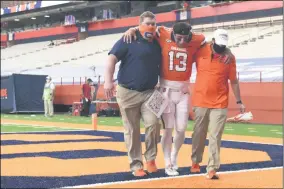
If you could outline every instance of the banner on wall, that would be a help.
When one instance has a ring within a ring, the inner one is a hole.
[[[76,23],[76,25],[78,29],[79,32],[87,32],[88,30],[88,23]]]
[[[71,15],[67,15],[66,17],[65,15],[65,20],[64,25],[72,25],[76,24],[75,16]]]
[[[44,112],[44,106],[42,98],[44,86],[46,78],[46,75],[34,75],[16,74],[12,74],[14,75],[1,77],[1,112],[7,113],[14,112]]]
[[[11,32],[9,32],[8,35],[8,41],[13,41],[14,39],[15,33]]]
[[[175,11],[176,15],[176,21],[179,21],[190,20],[191,16],[191,14],[190,10],[182,10],[184,9]]]
[[[15,109],[15,97],[13,81],[13,77],[11,76],[2,76],[1,79],[1,113],[6,113],[13,112]]]
[[[36,9],[42,8],[44,7],[48,7],[63,4],[69,3],[72,1],[32,1],[30,2],[29,2],[22,4],[11,7],[1,8],[1,15],[13,13],[24,11]]]
[[[19,112],[43,112],[44,110],[44,106],[42,98],[43,92],[44,87],[46,79],[46,75],[37,75],[17,74],[13,74],[14,80],[15,95],[16,107],[16,111]]]

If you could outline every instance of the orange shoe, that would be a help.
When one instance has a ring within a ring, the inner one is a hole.
[[[191,173],[200,173],[200,168],[199,164],[197,164],[193,163],[190,170]]]
[[[135,177],[142,177],[147,175],[147,173],[142,169],[138,169],[134,171],[133,174]]]
[[[214,171],[209,171],[206,176],[207,179],[211,179],[214,180],[219,179],[219,177],[216,172],[217,171],[212,170]]]
[[[147,170],[149,173],[153,173],[158,171],[157,167],[155,163],[155,160],[153,160],[148,162],[147,163]]]

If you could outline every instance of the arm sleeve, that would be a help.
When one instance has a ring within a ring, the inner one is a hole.
[[[156,37],[155,35],[156,39],[160,38],[160,34],[161,30],[160,32],[162,26],[157,26],[156,31]]]
[[[230,81],[234,81],[237,80],[237,74],[236,67],[236,63],[235,56],[232,61],[229,65],[230,66],[229,71],[229,79]]]
[[[123,42],[123,38],[119,39],[121,40],[118,40],[112,48],[110,52],[109,51],[108,55],[113,54],[118,60],[119,61],[123,59],[127,52],[128,48],[128,47],[127,43],[125,43]]]

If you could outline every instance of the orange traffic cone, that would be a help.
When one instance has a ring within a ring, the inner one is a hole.
[[[92,123],[94,130],[97,130],[97,114],[95,113],[93,114],[92,115]]]

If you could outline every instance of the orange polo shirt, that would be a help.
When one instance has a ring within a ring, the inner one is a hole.
[[[233,81],[237,79],[236,74],[236,61],[234,56],[230,63],[226,64],[219,59],[221,57],[217,54],[213,54],[210,43],[206,43],[196,54],[195,60],[196,62],[197,74],[192,96],[192,102],[193,106],[209,108],[228,108],[228,101],[229,89],[228,80]]]

